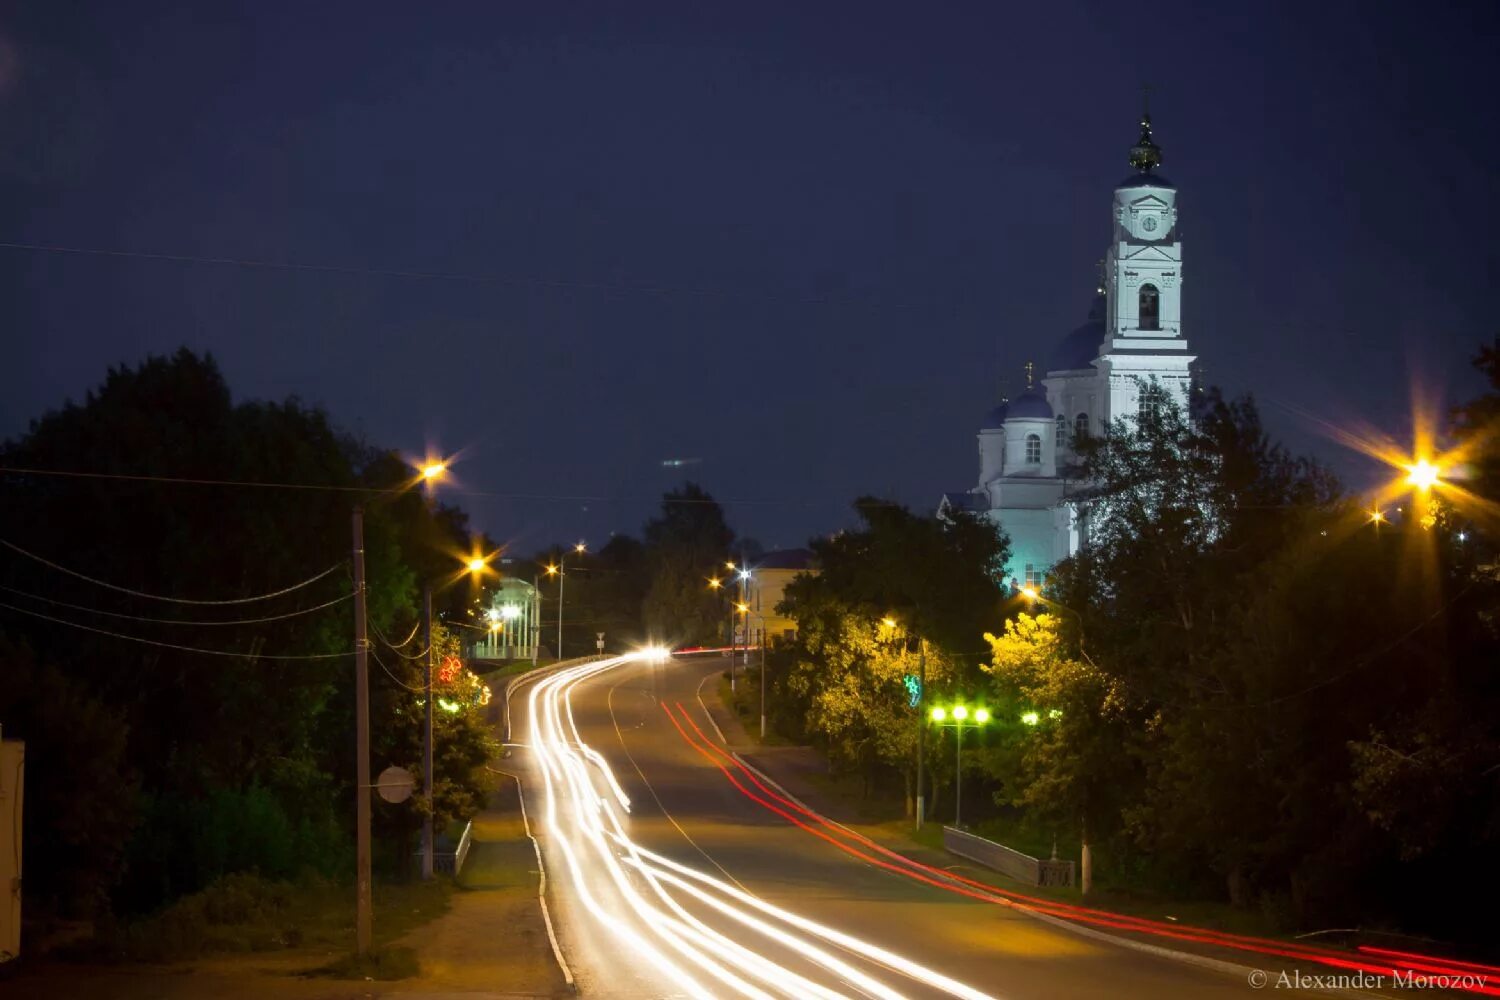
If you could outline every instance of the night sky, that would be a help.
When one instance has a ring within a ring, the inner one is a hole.
[[[465,451],[458,500],[488,532],[526,546],[637,531],[662,490],[690,474],[727,503],[732,525],[769,546],[793,545],[849,522],[848,501],[868,491],[930,509],[942,491],[973,486],[977,423],[1002,390],[1023,388],[1022,366],[1084,320],[1109,228],[1111,188],[1125,177],[1145,82],[1167,175],[1182,191],[1185,331],[1210,383],[1256,394],[1275,432],[1356,480],[1368,471],[1320,433],[1310,416],[1407,434],[1413,380],[1455,402],[1479,390],[1467,359],[1497,333],[1500,211],[1496,4],[1087,4],[867,5],[476,3],[48,3],[0,7],[0,243],[317,266],[296,269],[0,248],[4,323],[0,437],[101,380],[108,366],[187,346],[212,352],[240,397],[302,396],[380,445]]]

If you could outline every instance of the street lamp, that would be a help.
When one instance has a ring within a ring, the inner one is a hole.
[[[916,694],[912,704],[918,711],[915,804],[915,828],[921,830],[925,819],[925,798],[924,794],[925,774],[925,736],[926,728],[921,723],[920,715],[926,694],[926,639],[919,637],[919,663]],[[880,624],[888,629],[895,630],[899,623],[896,618],[888,615],[881,619]],[[906,649],[903,637],[903,654]]]
[[[557,658],[560,662],[563,658],[562,648],[563,636],[563,601],[565,577],[566,573],[565,564],[565,554],[560,554],[556,564],[549,564],[546,568],[547,575],[558,577],[559,592],[558,596],[559,608],[558,606]],[[581,555],[587,551],[585,542],[580,540],[572,547],[575,553]]]
[[[1419,491],[1424,492],[1430,491],[1440,480],[1442,470],[1425,459],[1421,458],[1413,464],[1406,467],[1407,472],[1406,483]]]
[[[357,502],[351,513],[351,531],[354,597],[356,755],[356,950],[360,957],[368,953],[372,945],[371,810],[371,786],[370,769],[368,595],[363,525],[364,505]],[[447,460],[428,458],[415,468],[418,474],[398,487],[382,491],[379,496],[387,498],[398,495],[419,484],[435,484],[447,473]]]
[[[1076,610],[1040,593],[1038,589],[1030,585],[1020,588],[1019,593],[1030,601],[1043,603],[1054,609],[1066,612],[1074,617],[1078,624],[1079,630],[1079,652],[1090,666],[1099,669],[1086,651],[1084,623],[1082,615]]]
[[[967,706],[960,703],[948,709],[938,706],[931,708],[930,717],[932,723],[942,728],[952,728],[956,730],[955,814],[954,828],[961,829],[961,804],[962,740],[964,727],[968,725],[972,728],[984,725],[990,720],[990,714],[987,709],[981,707],[974,710],[972,723],[968,721],[971,713]],[[950,716],[953,722],[947,722]]]
[[[434,651],[432,637],[432,603],[433,583],[430,579],[424,582],[423,599],[424,638],[426,650],[424,660],[424,725],[423,748],[423,784],[426,809],[422,825],[422,880],[432,880],[434,869],[433,795],[434,774],[433,753],[433,697],[432,682]],[[488,570],[490,557],[474,553],[464,563],[471,579]],[[492,639],[500,627],[499,622],[491,622]],[[442,583],[451,583],[456,577],[450,577]]]
[[[1097,666],[1086,651],[1083,619],[1079,612],[1049,598],[1045,598],[1033,587],[1028,586],[1021,589],[1021,593],[1032,601],[1042,601],[1052,607],[1072,614],[1079,624],[1079,652],[1090,666],[1097,670]],[[1082,823],[1080,866],[1080,891],[1087,896],[1092,886],[1092,875],[1091,852],[1087,838],[1086,814]],[[1030,711],[1020,716],[1023,724],[1034,727],[1041,721],[1038,712]],[[1384,515],[1378,509],[1370,519],[1378,525],[1384,519]],[[1050,716],[1055,719],[1061,716],[1059,712]]]

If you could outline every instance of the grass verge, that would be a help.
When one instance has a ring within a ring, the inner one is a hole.
[[[102,927],[96,937],[70,957],[107,961],[166,962],[225,954],[259,953],[298,949],[353,953],[354,889],[315,878],[293,883],[271,881],[249,873],[227,875],[200,892],[181,898],[156,914],[126,923]],[[440,878],[427,883],[375,884],[373,901],[377,953],[411,929],[447,912],[453,887],[450,879]],[[409,964],[393,953],[376,959],[390,974],[408,966],[415,972],[415,958]]]

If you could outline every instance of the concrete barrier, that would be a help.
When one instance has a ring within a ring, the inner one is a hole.
[[[943,843],[945,848],[952,853],[976,862],[1031,886],[1074,886],[1075,866],[1073,861],[1047,860],[1034,858],[1006,846],[945,825],[943,829]]]

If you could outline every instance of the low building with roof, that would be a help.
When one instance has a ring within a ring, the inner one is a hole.
[[[763,640],[789,639],[796,635],[796,622],[777,613],[776,608],[784,598],[787,586],[801,573],[817,573],[813,553],[806,548],[778,550],[765,553],[753,563],[751,575],[747,583],[746,600],[749,610],[748,618],[752,642]]]

